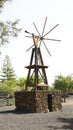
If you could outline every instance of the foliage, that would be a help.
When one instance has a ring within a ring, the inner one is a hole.
[[[13,69],[12,65],[10,61],[10,59],[8,55],[7,54],[4,60],[2,69],[1,74],[2,72],[1,76],[1,80],[2,82],[5,81],[15,80],[16,78],[16,76]]]
[[[16,91],[16,82],[12,80],[13,81],[6,81],[1,83],[0,86],[0,95],[4,95],[5,96],[10,95],[8,96],[13,96],[15,91]]]
[[[3,8],[4,4],[8,1],[12,1],[10,0],[0,0],[0,8]]]
[[[62,91],[63,93],[70,92],[73,90],[73,78],[72,80],[71,76],[67,76],[65,77],[61,75],[58,76],[57,75],[54,83],[55,84],[53,84],[55,89],[58,89]]]
[[[39,90],[45,90],[45,87],[43,86],[39,86]]]
[[[30,76],[29,81],[29,83],[30,87],[34,86],[34,76],[32,76],[34,75]],[[42,82],[42,81],[41,77],[38,77],[38,84]]]
[[[9,95],[7,94],[12,95],[13,95],[15,90],[16,82],[16,76],[13,69],[12,65],[10,61],[10,59],[8,55],[5,56],[7,57],[5,57],[2,69],[1,73],[0,84],[0,88],[1,92],[6,94]]]
[[[24,90],[24,89],[26,82],[26,78],[20,77],[17,81],[16,83],[18,87],[21,87],[18,89],[23,90]]]
[[[6,106],[13,106],[15,104],[13,102],[7,101]]]
[[[14,36],[12,37],[17,37],[18,36],[18,32],[20,32],[22,30],[17,28],[17,24],[19,23],[19,20],[17,20],[13,22],[9,21],[5,21],[7,22],[5,23],[1,21],[0,22],[0,46],[5,44],[9,42],[9,40],[8,42],[9,37]]]
[[[19,22],[19,20],[15,20],[14,22],[8,21],[7,20],[4,24],[4,22],[0,20],[0,46],[1,46],[9,42],[9,37],[13,36],[14,37],[18,36],[18,34],[21,30],[21,29],[17,27],[17,26]],[[7,1],[11,1],[9,0],[0,0],[0,8],[1,10],[4,6],[4,5]],[[1,13],[1,12],[0,11],[0,13]]]
[[[13,94],[14,92],[15,90],[16,92],[16,80],[15,82],[16,78],[16,75],[15,77],[14,71],[11,65],[10,60],[8,56],[6,56],[6,58],[3,64],[0,81],[0,94],[5,94],[5,95],[9,94]],[[19,20],[16,20],[12,22],[13,21],[8,21],[4,22],[0,20],[0,47],[5,44],[9,42],[9,37],[14,36],[12,37],[17,37],[19,32],[21,31],[21,29],[17,27],[17,26],[19,22]],[[12,1],[10,0],[0,0],[0,14],[2,10],[3,7],[4,9],[4,4],[9,1]]]
[[[17,91],[20,90],[24,90],[25,89],[25,85],[27,80],[27,78],[20,77],[16,82],[17,86]],[[27,91],[34,90],[34,76],[32,75],[29,79],[29,85],[27,89],[29,90]],[[40,76],[39,78],[39,82],[40,84],[42,80]]]

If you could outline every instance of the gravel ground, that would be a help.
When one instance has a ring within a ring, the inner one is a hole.
[[[73,96],[72,96],[68,98],[66,103],[63,103],[63,106],[62,111],[55,112],[43,113],[29,113],[27,114],[23,113],[15,112],[15,106],[3,106],[3,104],[1,105],[0,106],[0,130],[66,130],[64,129],[69,130],[73,130],[73,100],[72,102]],[[1,100],[1,103],[0,104],[3,102]]]

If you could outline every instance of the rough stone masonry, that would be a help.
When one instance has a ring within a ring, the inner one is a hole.
[[[55,91],[41,90],[37,90],[33,91],[20,91],[15,93],[15,102],[16,110],[20,111],[29,112],[36,113],[52,111],[57,111],[62,109],[61,98],[61,91],[57,90]]]

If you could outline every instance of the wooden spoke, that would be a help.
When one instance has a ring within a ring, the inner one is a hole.
[[[24,37],[32,38],[32,36],[26,36]]]
[[[46,49],[50,56],[51,56],[51,55],[44,41],[41,42],[43,42]]]
[[[43,38],[43,40],[48,40],[55,41],[59,41],[60,42],[62,40],[55,39]]]
[[[59,24],[58,24],[55,26],[48,32],[42,37],[44,37],[57,27]]]
[[[41,36],[34,22],[33,24],[36,30],[39,35],[40,36]]]
[[[29,47],[26,51],[28,51],[35,45],[31,45],[33,46]]]
[[[46,24],[47,18],[48,17],[46,17],[43,29],[42,33],[42,37],[43,36]]]

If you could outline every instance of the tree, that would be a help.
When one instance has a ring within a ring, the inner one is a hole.
[[[68,76],[65,78],[67,86],[67,90],[68,92],[72,92],[73,90],[73,80],[71,76]]]
[[[59,76],[56,76],[56,78],[54,82],[54,84],[53,84],[55,89],[61,90],[61,91],[63,95],[66,95],[67,92],[71,92],[73,90],[73,81],[72,79],[71,76],[66,76],[65,78],[64,76],[60,75]],[[65,98],[64,98],[64,101],[65,101]],[[64,96],[64,97],[66,97]]]
[[[9,104],[9,97],[13,95],[14,95],[14,93],[16,89],[16,76],[11,63],[10,60],[9,56],[7,54],[4,60],[2,69],[1,73],[0,84],[0,94],[5,95],[7,95],[7,104]]]
[[[53,84],[55,89],[59,89],[64,92],[71,92],[73,89],[73,80],[71,76],[67,76],[65,77],[61,75],[57,76],[56,77],[54,83],[55,84]]]
[[[17,23],[18,25],[19,20],[17,20],[13,22],[9,21],[5,21],[7,22],[5,23],[1,21],[0,22],[0,46],[1,46],[9,42],[8,39],[9,37],[14,36],[12,37],[17,37],[18,36],[18,32],[20,32],[22,30],[17,28]]]
[[[15,20],[14,22],[8,21],[5,22],[5,23],[2,21],[0,21],[0,46],[4,45],[4,44],[8,43],[8,40],[10,36],[11,36],[15,37],[19,35],[18,34],[21,30],[21,29],[17,27],[17,26],[19,22],[19,20]],[[9,0],[0,0],[0,8],[1,10],[4,6],[4,3],[8,2],[6,1],[11,1]],[[0,13],[1,13],[1,12],[0,11]]]
[[[2,72],[1,76],[1,80],[2,82],[7,81],[5,82],[10,81],[12,80],[13,82],[16,78],[16,76],[13,69],[12,65],[10,61],[10,59],[8,55],[6,55],[6,56],[3,63],[2,71],[1,74]]]
[[[20,77],[17,81],[16,83],[17,85],[17,90],[24,90],[25,89],[26,81],[27,83],[27,78]],[[28,90],[32,90],[33,89],[34,91],[34,76],[32,76],[34,75],[30,76],[29,83]],[[41,77],[39,77],[39,83],[43,82],[42,81]]]
[[[65,91],[66,87],[65,77],[64,77],[60,75],[58,76],[56,76],[54,84],[53,84],[55,89],[58,89],[62,91]]]
[[[4,60],[2,69],[0,77],[0,81],[1,83],[0,87],[2,91],[8,94],[9,94],[13,93],[11,92],[12,88],[14,91],[16,81],[16,76],[11,63],[10,60],[9,56],[7,54]],[[13,87],[14,87],[14,88],[13,88]]]
[[[12,1],[10,0],[0,0],[0,8],[3,8],[4,4],[8,1]]]
[[[19,88],[17,89],[23,90],[24,90],[24,89],[26,82],[26,78],[20,77],[17,81],[16,83],[18,87],[21,87]]]
[[[34,75],[31,75],[29,79],[29,83],[30,87],[33,87],[34,85],[34,77],[35,79]],[[38,83],[39,85],[42,81],[42,79],[39,75],[38,79]]]

